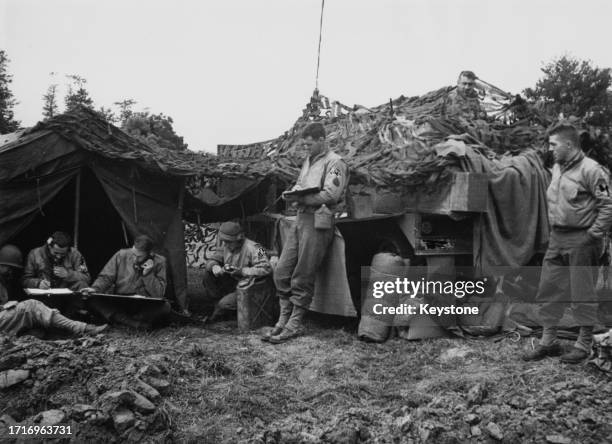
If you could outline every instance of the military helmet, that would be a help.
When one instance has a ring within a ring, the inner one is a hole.
[[[5,265],[14,267],[19,268],[23,268],[23,257],[21,252],[18,247],[8,244],[0,248],[0,265]]]
[[[233,222],[224,222],[219,229],[219,239],[222,241],[236,241],[244,239],[244,233],[239,223]]]

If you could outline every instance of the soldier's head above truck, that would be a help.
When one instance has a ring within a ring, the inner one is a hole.
[[[475,89],[475,84],[477,77],[473,71],[465,70],[460,73],[457,80],[457,89],[459,93],[465,96],[473,96],[476,94]]]
[[[322,152],[325,148],[325,141],[326,135],[325,128],[323,124],[318,122],[315,122],[310,124],[303,130],[302,135],[302,143],[308,150],[311,158],[316,156]]]
[[[580,150],[580,136],[576,127],[570,124],[562,123],[551,128],[548,132],[549,150],[553,152],[554,158],[557,163],[564,163],[575,155],[576,152]]]

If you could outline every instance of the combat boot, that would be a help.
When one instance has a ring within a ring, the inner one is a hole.
[[[572,347],[572,349],[564,354],[560,357],[560,361],[564,363],[573,364],[577,364],[584,361],[588,358],[590,353],[580,348],[576,347]]]
[[[539,344],[532,350],[523,354],[522,359],[525,361],[538,361],[547,357],[557,356],[561,355],[562,351],[560,345],[556,343],[552,343],[554,344],[548,346],[544,346]]]
[[[85,328],[84,334],[92,335],[96,335],[101,333],[104,331],[108,328],[108,324],[105,324],[98,326],[91,324],[87,324]]]
[[[281,344],[303,334],[304,330],[303,324],[303,319],[308,309],[294,304],[291,316],[280,334],[269,337],[269,342],[275,344]]]
[[[272,336],[276,336],[280,334],[292,315],[293,305],[289,298],[280,297],[279,300],[280,312],[278,321],[272,329],[262,335],[261,340],[268,342]]]

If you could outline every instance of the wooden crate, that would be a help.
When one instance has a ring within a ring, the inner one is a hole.
[[[404,197],[405,206],[406,210],[425,213],[438,214],[449,214],[453,212],[487,212],[488,179],[486,174],[480,173],[455,172],[450,183],[442,184],[438,190],[427,193],[425,192],[415,193],[411,196]]]
[[[488,182],[487,174],[481,173],[469,173],[461,172],[454,175],[453,185],[451,189],[450,200],[450,207],[452,211],[479,212],[486,212],[487,208]]]

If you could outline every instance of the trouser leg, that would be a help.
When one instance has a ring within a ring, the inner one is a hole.
[[[103,318],[108,322],[110,322],[115,314],[119,311],[120,307],[119,303],[117,301],[113,302],[93,297],[87,300],[86,307],[91,311],[95,313]]]
[[[219,277],[215,277],[213,273],[209,271],[204,273],[203,281],[203,285],[205,289],[205,299],[211,303],[215,303],[214,310],[211,316],[211,321],[217,319],[227,309],[232,309],[232,304],[234,311],[236,306],[236,295],[230,296],[235,292],[237,283],[236,279],[232,278],[231,276],[223,275]]]
[[[296,305],[294,305],[289,319],[284,328],[292,332],[296,332],[302,329],[303,319],[305,315],[308,310],[307,308]]]
[[[15,306],[5,310],[0,311],[0,332],[7,335],[16,335],[25,330],[31,329],[35,326],[33,317],[28,314],[28,310],[24,307],[29,300],[20,303]]]
[[[171,313],[171,307],[169,302],[150,303],[144,306],[140,306],[134,311],[131,310],[127,315],[139,322],[149,324],[155,324],[163,321]]]
[[[309,307],[313,297],[316,272],[322,263],[327,253],[333,239],[334,233],[334,229],[314,229],[314,214],[310,213],[299,213],[297,217],[298,254],[296,266],[291,277],[291,302],[295,305],[305,308]]]
[[[228,293],[234,291],[237,283],[235,279],[231,278],[230,276],[224,275],[217,277],[210,271],[205,271],[202,282],[204,289],[206,301],[215,302],[215,303]]]
[[[59,311],[48,307],[40,301],[30,299],[21,302],[11,309],[0,312],[0,331],[10,334],[18,334],[22,331],[37,327],[48,328],[53,327],[69,331],[76,334],[80,334],[84,333],[87,324],[67,318],[59,313]]]
[[[87,326],[87,324],[83,322],[77,321],[72,320],[62,315],[58,311],[52,315],[51,322],[51,327],[69,331],[75,334],[84,334]]]
[[[294,221],[289,229],[288,234],[286,238],[276,267],[273,274],[273,279],[279,298],[283,298],[288,299],[291,295],[291,278],[298,259],[298,248],[297,225],[297,221]]]
[[[217,308],[221,310],[228,311],[237,311],[237,290],[222,297],[217,304]]]
[[[108,323],[125,325],[134,328],[139,328],[142,326],[140,321],[133,318],[127,311],[127,304],[120,300],[114,300],[104,299],[96,297],[93,297],[87,300],[87,306],[93,311],[105,319]]]
[[[555,343],[557,336],[557,327],[553,326],[544,326],[543,329],[542,336],[540,340],[540,345],[547,347],[551,346]]]
[[[227,294],[220,299],[215,306],[214,310],[210,318],[210,321],[213,322],[223,317],[230,312],[235,312],[237,309],[237,291],[234,291],[228,294]]]
[[[594,330],[593,326],[582,326],[579,331],[579,335],[574,346],[575,347],[585,351],[588,353],[590,352],[593,344],[593,330]]]
[[[599,260],[603,250],[603,241],[591,239],[585,232],[582,233],[583,239],[579,241],[578,245],[573,246],[568,252],[569,260],[569,268],[571,287],[572,314],[574,323],[579,326],[594,326],[598,321],[598,311],[599,305],[595,287],[597,276]]]
[[[559,246],[559,240],[553,232],[550,239],[550,243],[543,262],[539,286],[535,301],[541,305],[538,312],[541,323],[544,327],[556,327],[558,324],[565,310],[569,305],[570,298],[569,293],[569,275],[568,264]]]
[[[289,298],[282,297],[284,298],[279,298],[280,312],[279,318],[275,326],[275,328],[281,329],[285,327],[291,316],[293,309],[293,305]]]
[[[275,332],[279,333],[288,321],[292,311],[293,305],[289,298],[291,295],[291,278],[296,265],[298,258],[297,222],[293,222],[290,228],[281,252],[277,266],[274,271],[273,276],[274,283],[279,300],[280,313],[275,328]]]

